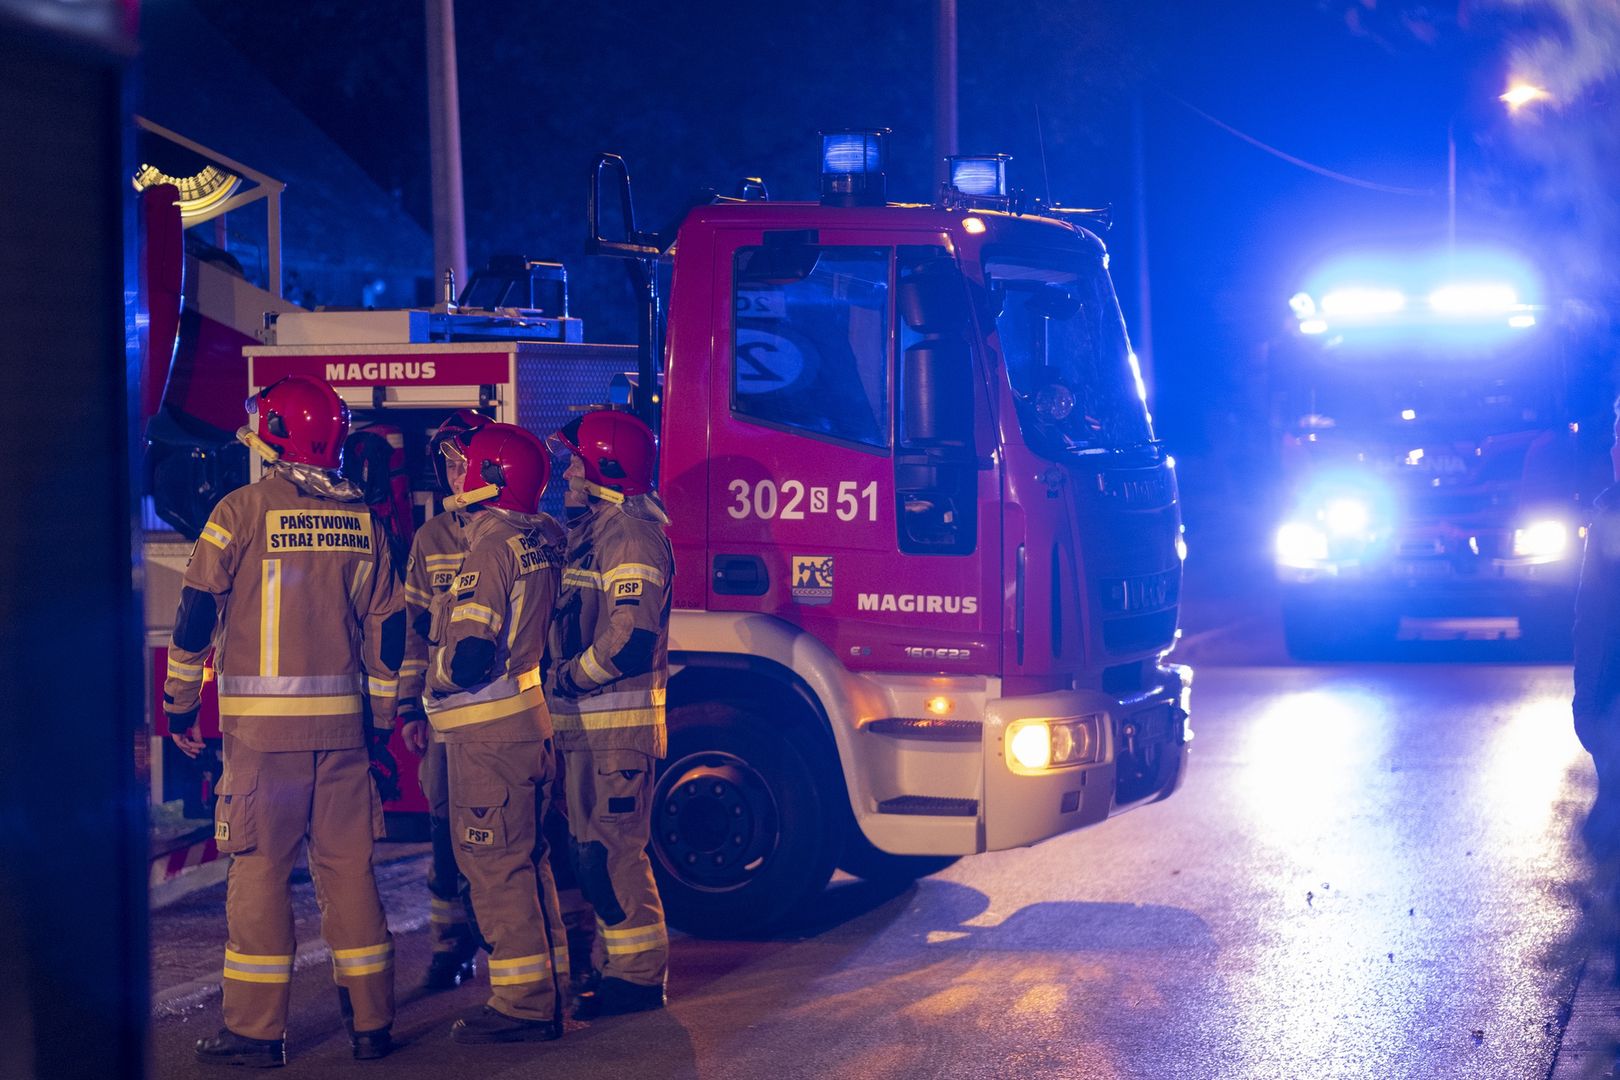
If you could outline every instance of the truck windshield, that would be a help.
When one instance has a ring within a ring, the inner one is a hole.
[[[1531,334],[1504,343],[1467,348],[1416,345],[1337,349],[1306,361],[1296,372],[1290,399],[1291,421],[1299,429],[1337,428],[1368,432],[1390,429],[1430,431],[1442,436],[1475,439],[1558,425],[1564,420],[1560,406],[1561,365],[1555,355]]]
[[[1023,433],[1035,449],[1051,454],[1133,448],[1153,439],[1134,359],[1113,289],[1099,258],[1080,253],[992,250],[984,260],[986,282],[996,314],[996,332]]]

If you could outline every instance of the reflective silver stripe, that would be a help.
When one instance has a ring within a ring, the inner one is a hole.
[[[592,646],[581,655],[579,661],[580,668],[587,677],[599,684],[605,684],[613,681],[613,677],[597,659]]]
[[[520,577],[513,587],[510,600],[510,624],[508,630],[507,643],[509,655],[515,648],[515,639],[521,620],[526,592],[526,579]]]
[[[602,589],[602,575],[596,572],[572,568],[565,568],[562,577],[562,585],[567,586],[588,587]]]
[[[363,689],[366,677],[360,672],[338,675],[268,676],[234,675],[219,675],[218,680],[219,694],[226,696],[321,696],[357,693]]]
[[[624,563],[601,573],[601,580],[604,588],[619,581],[638,580],[660,587],[664,584],[664,575],[662,571],[650,565],[635,563]]]
[[[589,713],[661,708],[665,703],[666,689],[661,687],[642,690],[627,690],[594,695],[572,700],[563,698],[550,702],[552,713],[565,712],[585,714]]]
[[[281,559],[265,559],[262,565],[261,576],[261,632],[259,675],[264,676],[279,676],[280,593],[281,589]]]
[[[611,955],[625,955],[667,947],[668,941],[667,930],[663,922],[634,928],[622,929],[605,927],[598,919],[598,933],[603,939],[606,951]]]
[[[425,711],[431,714],[442,712],[471,705],[503,700],[517,695],[520,691],[517,679],[510,675],[504,675],[475,691],[467,691],[438,698],[425,697],[423,702]],[[441,658],[446,650],[440,650]]]
[[[372,562],[364,561],[357,564],[350,592],[351,604],[357,606],[363,590],[372,573]]]
[[[488,964],[491,986],[510,985],[537,982],[549,977],[553,967],[550,955],[542,953],[528,956],[499,960],[491,959]]]
[[[397,696],[398,688],[398,679],[393,680],[370,677],[367,682],[367,690],[370,697],[392,697]]]
[[[375,974],[392,967],[394,948],[390,941],[383,944],[352,949],[339,949],[331,951],[335,974],[353,976]]]

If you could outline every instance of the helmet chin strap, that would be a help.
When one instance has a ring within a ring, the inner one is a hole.
[[[500,486],[495,484],[488,484],[470,491],[465,491],[449,497],[443,500],[443,507],[449,511],[464,509],[474,504],[486,501],[498,497],[501,490]]]
[[[580,480],[581,484],[588,495],[609,503],[618,504],[622,503],[626,497],[621,493],[613,489],[593,483],[587,480]]]
[[[243,425],[236,433],[237,440],[257,453],[269,464],[275,464],[280,458],[280,452],[266,442],[248,427]]]

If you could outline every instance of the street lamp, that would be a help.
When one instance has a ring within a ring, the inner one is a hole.
[[[1507,104],[1511,112],[1516,113],[1525,106],[1535,103],[1550,100],[1552,96],[1545,88],[1520,80],[1514,80],[1506,91],[1498,99]]]

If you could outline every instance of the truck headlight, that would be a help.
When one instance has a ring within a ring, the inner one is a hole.
[[[1515,557],[1553,560],[1563,556],[1569,545],[1569,529],[1563,522],[1556,520],[1540,520],[1514,530],[1513,552]]]
[[[1283,566],[1308,568],[1327,561],[1328,555],[1328,538],[1325,532],[1312,524],[1297,521],[1283,524],[1277,531],[1275,543],[1275,554],[1277,562]]]
[[[1009,725],[1005,740],[1007,761],[1014,772],[1029,774],[1085,763],[1094,760],[1099,743],[1097,715],[1076,718],[1019,720]]]

